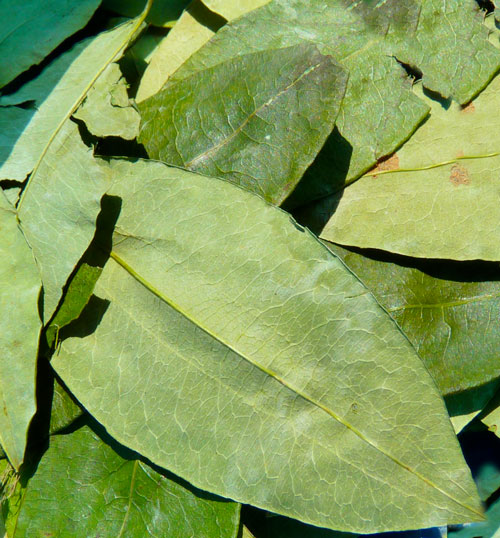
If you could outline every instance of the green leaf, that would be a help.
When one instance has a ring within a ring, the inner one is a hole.
[[[0,295],[0,317],[2,321],[2,329],[0,333],[0,348],[2,352],[0,364],[0,441],[12,465],[18,470],[23,461],[29,424],[36,410],[35,391],[35,379],[37,352],[41,323],[38,313],[38,300],[41,287],[40,276],[31,251],[18,225],[15,210],[0,191],[0,279],[2,291]]]
[[[435,0],[414,0],[407,2],[392,0],[377,3],[355,2],[348,9],[344,0],[275,0],[226,25],[173,75],[172,82],[246,53],[285,47],[306,41],[317,45],[321,53],[333,55],[351,74],[337,124],[340,133],[353,148],[348,171],[340,165],[345,159],[343,152],[332,151],[330,162],[331,192],[339,183],[352,181],[374,165],[378,159],[391,153],[410,136],[428,112],[428,106],[411,92],[411,82],[398,62],[402,62],[422,71],[424,86],[446,97],[452,97],[460,103],[468,102],[486,85],[500,66],[500,53],[488,40],[489,31],[483,23],[483,15],[474,1],[446,2]]]
[[[207,69],[175,83],[167,83],[162,91],[140,104],[142,120],[139,141],[143,143],[150,157],[209,175],[226,178],[258,193],[272,203],[280,203],[288,196],[318,152],[332,129],[344,94],[347,77],[342,69],[328,56],[321,55],[313,45],[303,44],[297,46],[245,55]]]
[[[92,294],[96,282],[101,273],[101,268],[90,266],[84,262],[77,270],[70,282],[62,303],[46,331],[46,337],[49,347],[53,346],[60,330],[71,322],[77,319],[88,302]]]
[[[239,505],[205,495],[201,497],[175,480],[157,472],[129,453],[122,453],[123,457],[100,439],[92,430],[85,426],[72,434],[52,436],[49,449],[44,455],[35,475],[28,482],[12,538],[32,536],[91,536],[141,538],[148,536],[194,536],[201,538],[235,538],[239,521]]]
[[[94,159],[91,150],[82,142],[76,125],[70,120],[61,128],[24,192],[18,207],[18,213],[21,227],[33,251],[40,270],[44,290],[43,303],[43,318],[46,322],[50,320],[60,300],[63,288],[78,262],[89,245],[95,233],[95,222],[100,210],[100,200],[108,185],[104,172]]]
[[[111,161],[108,166],[116,179],[108,194],[122,199],[122,209],[116,225],[111,256],[95,288],[95,299],[51,363],[73,394],[117,440],[203,489],[324,527],[363,532],[419,527],[481,519],[481,507],[436,386],[412,347],[374,298],[332,253],[282,211],[234,185],[150,161]]]
[[[436,382],[441,393],[445,395],[480,386],[500,376],[500,365],[498,359],[498,349],[500,345],[500,332],[492,320],[500,316],[500,270],[497,266],[472,264],[468,266],[427,261],[416,264],[414,260],[391,257],[386,261],[353,252],[329,243],[328,245],[360,279],[396,321],[418,352]]]
[[[60,431],[72,425],[76,420],[82,416],[84,412],[77,404],[59,382],[55,378],[54,383],[54,388],[51,411],[50,422],[50,433],[51,435]]]
[[[496,407],[496,408],[489,412],[480,420],[487,426],[489,430],[493,432],[500,437],[500,407]]]
[[[119,65],[111,62],[97,80],[85,99],[74,114],[75,118],[84,121],[89,131],[97,137],[116,136],[129,140],[133,140],[139,135],[140,114],[130,105],[127,90],[127,85],[121,73]]]
[[[134,20],[76,44],[72,49],[56,58],[43,70],[39,76],[25,84],[14,94],[0,96],[0,131],[2,138],[0,149],[0,179],[14,179],[23,181],[30,172],[40,164],[61,127],[78,106],[101,73],[120,53],[136,31],[138,22]],[[24,103],[24,108],[19,107]]]
[[[190,0],[154,0],[152,7],[146,19],[148,23],[157,26],[166,27],[170,27],[174,25],[184,9],[188,5]],[[137,16],[141,13],[145,6],[147,0],[103,0],[103,7],[124,16],[133,17]]]
[[[65,39],[84,26],[89,20],[100,3],[100,0],[45,0],[41,2],[37,0],[26,0],[15,5],[7,1],[0,2],[0,87],[5,85],[31,66],[39,63]]]
[[[496,240],[500,211],[497,201],[499,193],[498,178],[500,170],[500,146],[496,134],[500,129],[500,123],[497,112],[500,105],[500,77],[497,76],[478,98],[465,108],[453,103],[446,108],[439,102],[428,100],[433,105],[431,117],[395,155],[386,170],[376,170],[347,188],[330,202],[338,206],[321,234],[322,238],[342,244],[387,250],[410,256],[431,258],[500,260],[500,246]]]
[[[161,89],[168,79],[190,56],[205,44],[226,21],[216,14],[207,9],[204,3],[199,0],[193,0],[186,11],[182,15],[172,30],[162,41],[152,56],[150,62],[141,79],[137,93],[136,99],[138,103],[157,93]]]
[[[203,0],[203,3],[212,11],[222,16],[227,20],[231,20],[236,18],[268,3],[271,0]]]

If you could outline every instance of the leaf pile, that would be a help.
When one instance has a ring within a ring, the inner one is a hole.
[[[0,364],[1,515],[5,536],[169,536],[181,538],[291,537],[326,538],[393,531],[490,537],[500,531],[498,436],[500,400],[500,274],[497,242],[500,156],[498,106],[500,98],[500,47],[496,4],[469,0],[354,1],[348,0],[160,0],[32,2],[0,6],[0,225],[1,339],[4,351]]]

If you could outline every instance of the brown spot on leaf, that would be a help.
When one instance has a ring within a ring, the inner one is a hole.
[[[475,111],[475,107],[473,103],[471,101],[470,103],[466,105],[461,108],[461,112],[465,114],[469,114],[474,112]]]
[[[470,182],[470,177],[467,169],[459,164],[454,164],[451,169],[450,177],[450,181],[453,185],[457,187],[460,185],[468,185]]]
[[[378,163],[371,171],[375,179],[377,177],[376,173],[382,171],[395,170],[399,169],[399,158],[396,153],[395,153],[390,156],[380,159]]]
[[[463,150],[459,150],[456,155],[457,158],[464,157],[464,153]]]

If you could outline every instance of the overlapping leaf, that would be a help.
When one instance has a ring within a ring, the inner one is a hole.
[[[49,449],[43,457],[35,475],[30,479],[22,495],[22,502],[9,538],[32,536],[126,536],[132,538],[142,538],[146,536],[194,536],[202,538],[236,538],[239,520],[239,505],[209,496],[202,497],[166,476],[160,474],[128,453],[123,457],[100,440],[98,436],[86,426],[73,433],[52,437]]]
[[[136,98],[138,102],[142,101],[158,92],[176,70],[195,52],[205,44],[226,21],[235,18],[260,6],[270,0],[245,0],[241,1],[225,0],[213,3],[194,0],[182,15],[172,31],[164,38],[152,56],[150,64],[141,79]]]
[[[500,245],[497,240],[500,218],[499,200],[500,192],[500,120],[497,112],[500,105],[500,77],[497,76],[478,98],[465,108],[453,103],[446,108],[436,101],[432,102],[432,116],[393,157],[387,171],[382,173],[375,171],[359,180],[327,203],[337,207],[321,234],[322,238],[338,243],[387,250],[411,256],[432,258],[500,260]]]
[[[280,203],[289,195],[320,149],[333,127],[345,90],[347,77],[345,73],[331,57],[320,54],[314,45],[302,44],[296,46],[244,55],[217,65],[174,83],[167,83],[161,92],[141,103],[140,108],[142,119],[139,141],[144,144],[150,157],[210,175],[226,178],[259,194],[273,203]]]
[[[109,170],[118,179],[108,193],[123,200],[115,231],[111,257],[96,285],[94,300],[51,363],[75,396],[119,441],[206,490],[323,526],[356,531],[422,527],[481,518],[474,488],[434,383],[411,346],[371,295],[334,255],[281,211],[229,183],[147,161],[111,161]]]
[[[170,27],[174,25],[185,7],[189,4],[189,0],[154,0],[150,11],[146,20],[150,24],[162,27]],[[145,7],[145,0],[104,0],[102,5],[106,8],[127,17],[134,17],[139,15]]]
[[[140,116],[130,103],[127,92],[127,86],[117,63],[111,63],[103,72],[89,92],[85,100],[75,113],[74,117],[85,122],[87,127],[91,133],[98,137],[115,136],[128,140],[134,140],[139,133]]]
[[[15,210],[0,192],[0,318],[2,322],[2,329],[0,333],[0,347],[2,351],[0,363],[0,441],[12,465],[17,469],[23,461],[28,427],[36,409],[35,394],[35,375],[37,351],[41,323],[38,313],[38,301],[41,288],[40,276],[32,252],[18,226]]]
[[[500,317],[500,272],[496,266],[483,267],[424,263],[417,265],[410,259],[394,260],[410,266],[381,261],[329,244],[331,248],[361,280],[397,322],[412,343],[429,370],[443,395],[454,393],[480,386],[500,376],[500,363],[499,359],[500,335],[499,327],[492,321]]]
[[[0,96],[0,132],[3,132],[0,159],[0,179],[23,180],[43,158],[61,126],[75,110],[98,76],[119,53],[129,41],[137,28],[137,21],[133,20],[114,29],[78,43],[70,50],[55,59],[44,69],[40,75],[20,88],[16,93]]]
[[[343,151],[333,147],[330,158],[332,188],[345,180],[349,182],[371,167],[381,157],[390,153],[409,137],[427,113],[429,107],[411,92],[411,83],[398,61],[422,70],[425,86],[447,97],[451,96],[461,103],[467,102],[484,87],[500,66],[500,52],[487,41],[489,31],[483,23],[483,15],[474,1],[446,2],[439,0],[415,0],[408,2],[393,0],[377,3],[355,2],[351,5],[342,0],[314,0],[306,3],[299,0],[276,0],[224,26],[210,42],[191,57],[172,77],[175,81],[246,53],[285,47],[306,41],[316,44],[322,53],[331,54],[350,72],[350,78],[338,121],[339,131],[353,148],[348,171],[340,163],[344,158]]]
[[[96,164],[91,150],[82,142],[76,125],[70,120],[61,128],[23,194],[18,213],[21,226],[34,253],[40,269],[44,289],[43,304],[43,317],[45,322],[49,321],[59,302],[66,282],[94,236],[96,219],[101,208],[100,201],[108,185],[101,167]]]
[[[42,2],[35,0],[26,0],[15,5],[7,1],[1,1],[0,6],[0,87],[5,85],[31,66],[39,63],[66,38],[84,26],[88,21],[100,3],[100,0],[46,0]]]

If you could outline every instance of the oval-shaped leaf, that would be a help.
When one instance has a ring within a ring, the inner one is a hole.
[[[289,219],[287,214],[229,183],[148,161],[112,161],[109,166],[117,181],[108,193],[124,201],[113,238],[113,249],[87,309],[52,364],[75,396],[119,441],[206,490],[324,527],[361,532],[420,527],[482,519],[480,504],[437,389],[412,347],[374,298],[323,244]]]
[[[289,195],[332,131],[345,90],[347,75],[330,56],[321,55],[313,45],[303,44],[292,47],[245,55],[200,72],[173,84],[167,83],[162,91],[141,103],[140,108],[142,119],[139,141],[144,144],[150,157],[209,175],[223,177],[257,192],[269,201],[279,204]]]

